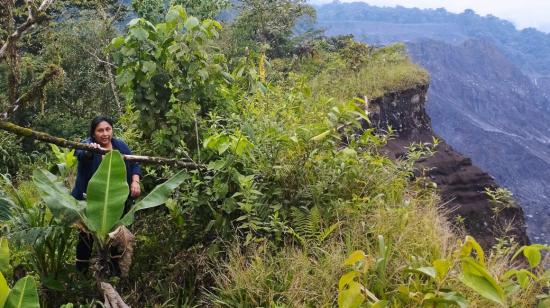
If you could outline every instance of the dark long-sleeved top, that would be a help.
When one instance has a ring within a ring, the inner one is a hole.
[[[87,190],[88,183],[95,172],[98,168],[102,160],[101,155],[99,154],[83,150],[76,150],[74,155],[78,158],[77,175],[75,185],[72,191],[72,196],[78,200],[84,200],[84,194]],[[138,163],[134,162],[125,161],[128,185],[131,184],[133,175],[141,175],[141,170]],[[113,138],[111,142],[113,150],[118,150],[121,154],[128,155],[132,155],[132,153],[128,146],[121,140]],[[91,139],[86,139],[83,143],[91,143]]]

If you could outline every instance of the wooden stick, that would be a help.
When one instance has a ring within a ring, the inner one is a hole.
[[[34,139],[54,144],[61,147],[84,150],[100,154],[104,154],[108,152],[107,150],[99,148],[95,148],[89,144],[76,142],[53,136],[46,133],[36,131],[16,125],[6,121],[0,120],[0,129],[4,130],[17,135]],[[183,159],[172,159],[168,158],[147,156],[129,155],[123,155],[124,159],[130,161],[153,164],[170,165],[191,170],[200,169],[206,169],[205,165],[198,164],[189,160]]]

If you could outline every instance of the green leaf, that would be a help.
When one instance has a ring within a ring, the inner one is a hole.
[[[75,155],[75,151],[74,149],[70,151],[67,151],[65,154],[65,163],[68,168],[71,168],[77,164],[77,159]]]
[[[463,273],[459,276],[459,280],[482,296],[499,304],[504,305],[505,303],[505,292],[498,284],[494,278],[488,273],[484,267],[479,264],[471,257],[465,257],[462,261],[462,267]]]
[[[521,270],[516,273],[516,276],[518,280],[518,282],[522,289],[526,289],[529,284],[529,276],[528,272],[524,270]]]
[[[154,73],[156,70],[156,63],[151,61],[144,61],[142,67],[142,71],[145,73],[149,73],[147,72]]]
[[[357,277],[359,276],[359,272],[355,271],[351,271],[341,276],[339,283],[339,291],[341,291],[348,285]]]
[[[426,304],[432,303],[436,305],[428,305],[431,307],[447,307],[447,305],[441,305],[444,304],[452,304],[456,305],[461,308],[467,308],[468,304],[467,300],[460,294],[456,292],[437,292],[433,297],[425,301],[426,307],[429,306]]]
[[[483,277],[464,273],[459,276],[459,280],[467,286],[472,289],[480,295],[499,304],[504,305],[504,299],[502,295],[501,297],[501,292],[496,288],[486,279]]]
[[[188,178],[187,170],[182,170],[168,180],[164,183],[155,187],[151,193],[145,197],[132,207],[130,211],[120,220],[119,224],[123,224],[127,226],[133,223],[134,219],[134,213],[141,210],[158,206],[166,202],[169,198],[172,192]]]
[[[328,130],[318,135],[311,138],[312,141],[321,141],[326,138],[326,137],[330,135],[331,131],[332,130]]]
[[[165,21],[168,23],[172,24],[176,24],[180,22],[180,21],[183,22],[187,19],[187,15],[185,10],[181,5],[177,5],[170,8],[165,17]]]
[[[358,156],[357,155],[357,151],[356,151],[353,149],[347,147],[343,149],[340,152],[347,156],[354,157]]]
[[[135,76],[134,72],[130,70],[125,70],[119,75],[117,75],[116,81],[117,85],[122,86],[126,85],[128,83],[133,80],[134,80]]]
[[[388,306],[389,304],[390,303],[386,300],[380,300],[373,304],[369,303],[367,307],[372,308],[384,308]]]
[[[130,29],[130,34],[140,41],[146,41],[149,36],[149,34],[145,29],[138,27],[134,27]]]
[[[28,276],[21,279],[16,283],[14,287],[10,292],[6,301],[4,308],[40,308],[38,294],[35,281],[32,277]]]
[[[10,220],[12,216],[12,212],[11,211],[15,206],[15,205],[12,200],[6,197],[2,197],[0,194],[0,221],[5,221]]]
[[[546,296],[548,297],[543,297],[537,305],[537,308],[546,308],[550,307],[550,296]]]
[[[406,270],[409,272],[426,275],[427,276],[432,278],[435,279],[437,275],[437,270],[433,267],[419,267],[421,268],[411,269]]]
[[[338,306],[341,308],[352,308],[359,307],[363,303],[365,299],[361,291],[362,285],[356,282],[350,282],[347,289],[339,292],[338,297]]]
[[[6,238],[2,237],[1,239],[0,237],[0,272],[5,273],[8,271],[10,264],[9,265],[10,253],[9,248],[8,241]]]
[[[83,208],[78,200],[71,196],[69,190],[65,187],[63,183],[57,180],[56,176],[45,170],[41,169],[38,169],[33,172],[33,180],[42,198],[54,216],[62,222],[66,224],[71,224],[82,218],[82,214]]]
[[[41,284],[45,287],[52,290],[60,291],[64,291],[65,289],[62,282],[56,279],[52,276],[48,276],[46,277],[42,277],[41,280]]]
[[[193,17],[189,17],[185,23],[185,27],[186,29],[191,30],[198,26],[199,24],[199,20],[197,18]]]
[[[233,149],[236,155],[241,156],[245,153],[250,149],[253,148],[252,142],[251,144],[246,137],[242,136],[236,141],[235,147],[234,145]]]
[[[437,279],[440,281],[444,279],[448,272],[451,266],[451,262],[449,260],[445,259],[439,259],[434,261],[433,260],[432,266],[436,269],[437,273]]]
[[[88,219],[87,226],[90,230],[97,232],[100,238],[105,237],[120,218],[123,212],[125,202],[128,198],[129,190],[126,177],[126,168],[121,153],[115,150],[106,154],[97,170],[89,182],[87,190],[87,200],[86,215]]]
[[[231,145],[231,143],[229,137],[225,135],[221,135],[217,143],[217,150],[219,155],[223,154]]]
[[[367,257],[364,251],[360,250],[354,252],[344,261],[344,265],[350,266],[354,266],[357,262],[365,260],[366,256]]]
[[[0,271],[0,307],[4,307],[5,302],[9,294],[10,290],[6,280],[5,279],[2,273]]]
[[[484,252],[482,248],[479,244],[474,238],[470,236],[466,236],[465,242],[462,247],[461,252],[461,256],[464,257],[470,257],[473,250],[474,251],[475,251],[477,256],[478,262],[483,266],[485,266],[485,261]]]
[[[540,248],[536,247],[532,246],[526,246],[523,251],[524,256],[526,257],[531,268],[533,268],[537,267],[540,263],[542,257],[541,254]]]
[[[128,27],[132,27],[136,25],[140,22],[141,19],[139,18],[135,18],[133,19],[128,23]]]
[[[61,151],[58,146],[54,144],[50,144],[50,146],[55,155],[59,162],[64,160],[64,155]]]
[[[504,280],[505,279],[509,279],[513,276],[515,276],[519,285],[522,289],[526,289],[529,285],[530,279],[531,278],[534,280],[539,280],[539,278],[535,275],[529,271],[525,269],[518,270],[516,269],[512,269],[508,271],[503,275]]]
[[[122,36],[112,39],[110,46],[110,47],[114,49],[118,49],[124,44],[125,40],[126,39]]]

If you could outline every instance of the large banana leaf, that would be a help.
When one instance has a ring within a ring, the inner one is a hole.
[[[4,307],[4,304],[8,296],[10,290],[6,280],[5,279],[2,273],[0,271],[0,307]]]
[[[32,277],[26,276],[18,281],[10,292],[5,303],[4,308],[40,308],[38,295],[35,281]]]
[[[103,238],[110,232],[112,228],[119,220],[123,213],[124,205],[129,193],[129,189],[126,177],[126,170],[122,155],[117,151],[113,151],[105,155],[98,169],[89,182],[87,190],[87,203],[86,212],[87,222],[85,222],[90,230],[97,232],[99,238]]]
[[[69,224],[73,223],[82,218],[83,205],[73,197],[71,195],[69,191],[62,182],[58,181],[56,176],[45,170],[41,169],[38,169],[33,172],[33,180],[40,193],[42,198],[54,216],[63,222]]]
[[[164,183],[157,186],[145,197],[133,206],[129,212],[121,219],[119,223],[127,226],[133,223],[134,219],[134,215],[137,211],[158,206],[165,203],[170,196],[174,189],[175,189],[180,185],[187,179],[188,175],[185,170],[182,170],[168,180]]]

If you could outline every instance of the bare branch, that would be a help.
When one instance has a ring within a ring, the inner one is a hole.
[[[22,127],[6,121],[0,120],[0,129],[13,133],[17,135],[34,139],[58,145],[59,146],[67,148],[84,150],[100,154],[104,154],[108,152],[107,150],[95,148],[89,144],[76,142],[53,136],[42,132],[34,131],[30,129]],[[191,161],[182,159],[175,159],[159,157],[128,155],[123,155],[125,160],[130,161],[154,164],[170,165],[190,170],[200,169],[199,170],[207,169],[205,165],[197,164]]]
[[[9,47],[16,43],[19,38],[28,30],[34,25],[41,22],[46,19],[46,15],[44,13],[47,9],[55,0],[43,0],[41,4],[37,10],[32,4],[32,1],[28,0],[26,2],[28,9],[29,15],[26,21],[17,28],[14,33],[8,36],[8,37],[0,49],[0,61],[4,58]]]
[[[81,48],[87,53],[94,58],[100,63],[104,64],[108,66],[114,67],[116,66],[112,63],[104,60],[99,57],[96,53],[91,51],[81,44]]]

